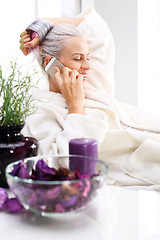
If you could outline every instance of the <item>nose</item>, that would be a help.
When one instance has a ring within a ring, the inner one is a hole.
[[[90,68],[90,64],[88,60],[87,59],[83,61],[82,68],[86,70],[89,70]]]

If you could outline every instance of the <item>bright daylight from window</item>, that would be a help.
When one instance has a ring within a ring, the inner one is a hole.
[[[160,119],[160,93],[159,95],[160,87],[160,66],[159,68],[160,62],[160,0],[138,0],[138,44],[139,48],[138,49],[138,64],[139,70],[138,74],[139,78],[138,80],[139,86],[138,97],[139,107],[144,109],[150,112],[154,115]]]

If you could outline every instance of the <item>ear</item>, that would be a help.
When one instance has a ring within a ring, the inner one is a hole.
[[[45,59],[45,67],[47,65],[52,58],[51,56],[47,56]]]

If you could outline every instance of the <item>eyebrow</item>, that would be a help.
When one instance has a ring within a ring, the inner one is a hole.
[[[81,53],[77,53],[79,52],[71,54],[71,56],[78,55],[84,56],[83,55],[85,54]],[[87,57],[89,54],[90,53],[87,53]]]

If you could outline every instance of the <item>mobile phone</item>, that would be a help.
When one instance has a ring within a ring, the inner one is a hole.
[[[53,57],[46,66],[45,69],[45,70],[52,78],[55,74],[55,68],[56,66],[60,68],[60,70],[62,70],[64,66],[55,58]]]

